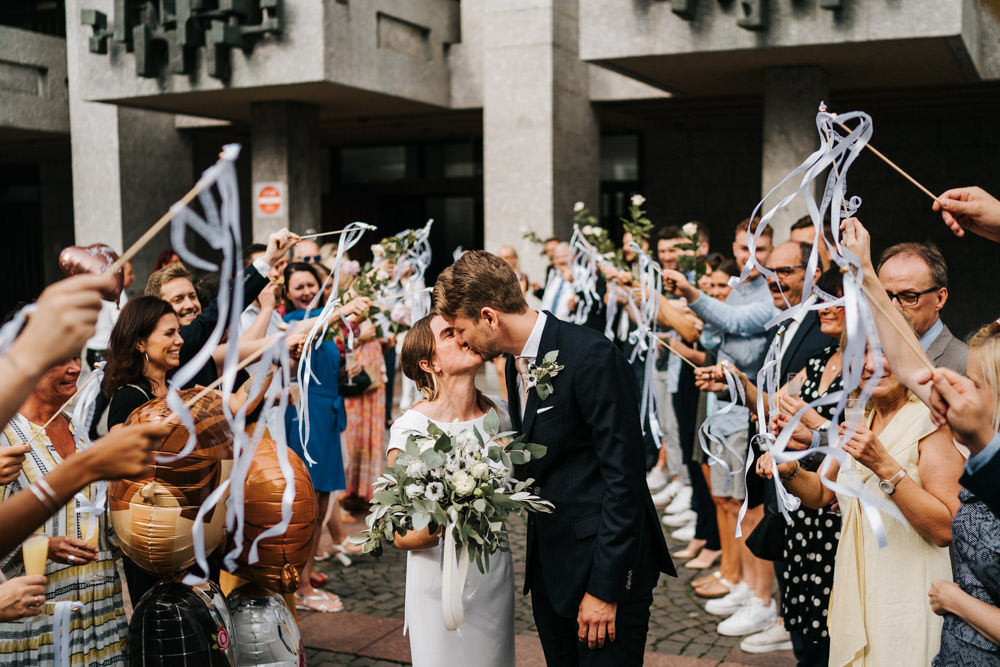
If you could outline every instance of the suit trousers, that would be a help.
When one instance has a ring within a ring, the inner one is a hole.
[[[542,645],[547,665],[551,667],[587,667],[592,666],[625,667],[642,665],[649,624],[652,593],[641,599],[618,602],[616,621],[616,641],[605,643],[604,647],[592,650],[578,640],[578,626],[575,615],[571,618],[561,616],[552,608],[543,583],[535,582],[531,589],[533,615]]]

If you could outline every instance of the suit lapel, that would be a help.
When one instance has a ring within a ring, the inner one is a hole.
[[[940,333],[929,346],[926,352],[927,356],[932,362],[936,366],[945,349],[953,336],[947,326],[942,323],[943,328]]]
[[[802,343],[808,334],[810,330],[817,322],[817,316],[815,311],[809,311],[800,324],[791,340],[789,342],[782,356],[783,366],[788,366],[788,364],[795,356]],[[780,381],[784,383],[784,378],[780,376]]]
[[[536,365],[540,363],[546,353],[556,348],[559,320],[553,315],[546,311],[546,320],[535,361]],[[527,436],[531,430],[540,401],[536,389],[531,389],[528,393],[521,432]]]

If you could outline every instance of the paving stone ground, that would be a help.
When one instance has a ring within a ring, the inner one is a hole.
[[[341,596],[346,611],[334,614],[300,612],[300,622],[309,666],[314,667],[350,666],[355,667],[385,667],[410,664],[408,640],[402,634],[405,581],[405,554],[389,546],[380,560],[365,556],[355,557],[353,565],[345,568],[334,558],[317,566],[330,578],[326,588]],[[677,561],[678,578],[662,576],[653,598],[645,664],[651,667],[738,667],[742,665],[766,667],[791,667],[796,664],[790,651],[753,655],[742,652],[738,646],[740,639],[721,636],[715,630],[720,619],[704,612],[704,601],[695,595],[688,582],[705,571],[686,569]],[[520,595],[520,588],[515,598],[515,632],[517,636],[517,662],[519,667],[540,667],[544,664],[532,617],[529,597]],[[515,586],[523,584],[525,538],[524,521],[515,517],[508,526],[515,573]],[[359,520],[345,526],[354,534],[359,534],[365,526]],[[668,533],[667,540],[672,552],[685,545],[671,539]],[[490,378],[484,373],[486,383],[480,383],[485,392],[491,393]],[[400,393],[397,378],[396,397]]]

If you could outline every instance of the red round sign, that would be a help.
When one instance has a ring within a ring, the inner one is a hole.
[[[281,193],[278,188],[269,185],[264,187],[259,191],[257,199],[257,205],[260,211],[267,215],[273,215],[281,208],[282,202]]]

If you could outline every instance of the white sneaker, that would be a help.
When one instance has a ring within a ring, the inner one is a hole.
[[[711,599],[706,602],[705,607],[706,612],[719,616],[730,616],[735,613],[748,602],[751,596],[751,592],[749,588],[744,582],[740,582],[732,587],[729,593],[721,598]]]
[[[670,536],[675,540],[687,542],[693,539],[695,534],[695,524],[691,522],[673,532]]]
[[[754,634],[764,630],[776,623],[777,613],[776,605],[773,600],[766,606],[759,598],[752,596],[748,602],[729,618],[721,622],[716,629],[718,633],[725,636],[740,636]]]
[[[763,653],[782,650],[792,650],[793,646],[788,632],[785,628],[783,624],[776,622],[773,626],[761,632],[745,637],[740,644],[741,650],[748,653]]]
[[[679,479],[675,479],[670,481],[665,488],[669,493],[672,498],[676,497],[677,493],[685,486]]]
[[[670,514],[675,514],[690,509],[692,493],[691,486],[683,486],[677,493],[670,504],[665,508],[665,513]]]
[[[647,473],[646,480],[647,485],[651,492],[654,492],[659,490],[666,486],[668,481],[667,476],[663,468],[658,467],[654,467]]]
[[[652,500],[655,507],[661,510],[668,505],[669,505],[676,495],[676,492],[672,492],[669,488],[668,484],[659,491],[652,494]]]
[[[680,527],[688,524],[697,519],[696,513],[689,509],[676,514],[667,514],[663,516],[662,521],[663,525],[669,527]]]

